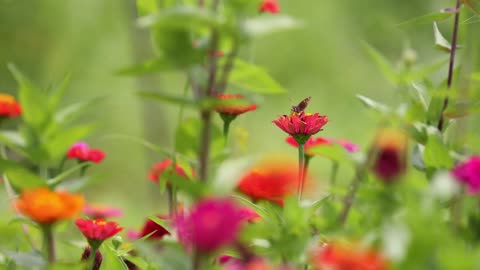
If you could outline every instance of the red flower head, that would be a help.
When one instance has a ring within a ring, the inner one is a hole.
[[[237,95],[231,94],[217,94],[217,98],[226,103],[215,106],[215,110],[219,113],[228,115],[235,116],[254,110],[258,107],[254,104],[248,103],[243,97],[242,95],[236,94]],[[232,105],[227,103],[232,102]]]
[[[91,204],[87,204],[83,209],[83,213],[93,219],[104,219],[114,217],[119,217],[123,214],[122,213],[121,209],[111,207],[102,205]]]
[[[235,203],[228,199],[215,199],[204,199],[194,205],[189,215],[181,214],[176,217],[175,222],[179,240],[187,249],[194,248],[194,250],[204,253],[213,252],[224,246],[231,244],[235,241],[240,230],[243,220],[239,209]]]
[[[105,153],[102,151],[98,149],[90,149],[89,145],[87,143],[83,142],[78,142],[74,144],[73,144],[67,152],[67,158],[70,159],[76,159],[80,161],[90,161],[96,163],[100,163],[105,157]]]
[[[314,270],[384,270],[388,269],[388,263],[381,255],[375,251],[362,249],[351,246],[332,243],[322,247],[314,252],[313,259]]]
[[[289,116],[285,115],[281,116],[277,119],[272,122],[275,124],[285,132],[294,137],[297,141],[306,142],[310,137],[310,136],[315,134],[322,130],[322,127],[329,121],[327,116],[320,116],[319,113],[311,114],[307,114],[303,111],[299,113],[293,113]]]
[[[321,145],[328,145],[339,144],[344,147],[344,149],[348,151],[349,152],[354,152],[359,151],[359,146],[346,140],[340,139],[333,139],[325,138],[321,137],[315,138],[310,137],[306,142],[304,148],[305,146],[305,151],[306,155],[311,156],[315,155],[313,154],[308,152],[309,148]],[[289,136],[286,138],[286,142],[291,145],[298,148],[298,144],[294,137],[293,136]]]
[[[278,3],[277,0],[263,0],[259,7],[259,11],[262,12],[266,12],[270,13],[275,14],[280,12],[280,8]]]
[[[480,156],[472,156],[466,161],[458,164],[452,171],[453,176],[460,182],[466,185],[468,189],[469,194],[480,194]]]
[[[149,179],[154,182],[158,182],[161,176],[167,168],[170,168],[168,172],[172,172],[173,168],[171,168],[173,161],[170,159],[166,158],[160,162],[155,163],[151,169],[148,175],[148,179]],[[186,173],[185,169],[177,163],[176,166],[175,171],[176,175],[185,179],[188,179],[188,175]],[[170,182],[167,178],[167,186],[168,184],[169,186]],[[192,173],[193,175],[193,170]]]
[[[159,240],[163,238],[165,236],[171,234],[164,227],[150,219],[148,219],[143,226],[140,232],[140,237],[144,237],[152,233],[154,233],[147,238],[151,240],[155,239]],[[167,217],[158,215],[157,218],[164,220],[168,219]]]
[[[403,174],[406,170],[408,145],[408,138],[406,133],[397,129],[381,129],[378,133],[373,145],[373,156],[372,169],[377,176],[382,180],[386,182],[390,182]]]
[[[77,226],[82,233],[89,241],[94,240],[102,241],[107,239],[113,236],[122,230],[123,228],[118,225],[118,223],[109,221],[108,222],[102,219],[89,220],[87,219],[77,219],[75,222]]]
[[[242,193],[248,196],[254,200],[267,200],[278,204],[283,205],[283,200],[286,196],[293,195],[297,187],[298,171],[296,164],[285,161],[262,161],[259,165],[243,176],[238,185],[238,190]]]
[[[99,250],[97,250],[95,256],[94,260],[94,264],[92,268],[92,270],[99,270],[102,262],[103,261],[103,257]],[[82,255],[81,261],[87,261],[89,258],[91,254],[91,247],[89,246],[87,246],[84,251]]]
[[[13,96],[6,94],[1,94],[0,92],[0,117],[5,118],[10,118],[19,116],[22,112],[22,109],[20,105],[15,99]]]

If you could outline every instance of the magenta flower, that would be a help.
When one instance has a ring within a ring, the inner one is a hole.
[[[469,194],[480,194],[480,156],[472,156],[466,161],[458,164],[452,171],[453,176],[461,183],[467,185],[467,190]]]
[[[90,159],[88,158],[90,149],[87,143],[85,142],[77,142],[71,146],[67,153],[67,157],[70,159],[76,159],[84,161]]]
[[[235,241],[243,223],[242,213],[235,203],[228,199],[217,199],[212,198],[202,200],[193,207],[189,215],[179,214],[175,220],[175,225],[179,240],[187,249],[194,249],[199,252],[206,253],[215,251],[224,246],[231,244]]]
[[[123,216],[122,215],[122,211],[121,209],[103,205],[93,204],[86,204],[83,210],[83,213],[93,219],[97,219],[100,218],[104,219]]]

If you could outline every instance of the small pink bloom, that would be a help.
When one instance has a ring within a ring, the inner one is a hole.
[[[259,11],[264,12],[275,14],[280,12],[280,8],[278,3],[277,0],[263,0],[260,6],[259,7]]]
[[[89,204],[84,207],[83,212],[86,215],[93,219],[103,218],[101,219],[103,219],[115,217],[119,217],[123,214],[121,209],[102,205]]]
[[[252,223],[256,222],[262,219],[262,217],[254,210],[248,207],[241,207],[239,210],[242,219]]]
[[[341,139],[336,139],[335,142],[343,146],[347,151],[352,152],[356,152],[360,150],[360,147],[358,145],[351,142],[347,140]]]
[[[88,144],[84,142],[78,142],[74,144],[73,144],[71,148],[68,150],[67,154],[67,158],[72,159],[77,159],[83,161],[89,160],[88,159],[89,152],[90,150]]]
[[[215,251],[222,247],[233,243],[236,239],[242,224],[242,217],[239,209],[234,202],[228,199],[217,199],[212,198],[208,199],[203,199],[194,206],[189,215],[179,214],[175,220],[179,241],[188,249],[192,248],[200,252],[206,253]]]
[[[99,163],[102,162],[105,157],[105,153],[102,151],[98,149],[91,149],[88,154],[88,160],[95,163]]]
[[[320,116],[319,113],[311,114],[302,113],[294,113],[290,115],[285,115],[281,116],[272,122],[284,131],[292,136],[300,135],[304,135],[308,136],[313,135],[321,131],[323,126],[329,121],[327,116]]]
[[[472,156],[466,161],[458,164],[452,171],[453,176],[461,183],[466,185],[468,190],[468,194],[480,194],[480,156]]]
[[[342,146],[343,148],[349,152],[354,152],[359,151],[359,146],[346,140],[340,139],[333,139],[321,137],[314,138],[310,137],[306,142],[304,148],[305,146],[305,153],[310,156],[312,156],[315,154],[309,153],[309,148],[321,145],[329,145],[338,144]],[[298,144],[294,137],[293,136],[289,136],[286,138],[286,142],[291,145],[298,148]]]

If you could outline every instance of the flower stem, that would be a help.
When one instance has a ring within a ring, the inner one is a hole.
[[[175,212],[174,208],[175,200],[173,192],[173,188],[170,184],[170,186],[167,186],[168,203],[169,209],[169,216],[172,218]]]
[[[201,256],[198,251],[194,251],[194,253],[192,257],[192,270],[200,270],[201,268]]]
[[[298,148],[299,156],[298,182],[297,195],[298,201],[301,201],[303,190],[304,181],[305,163],[306,165],[305,159],[305,155],[304,151],[305,147],[305,144],[299,144]]]
[[[44,247],[45,250],[47,254],[48,261],[51,265],[55,262],[56,258],[55,251],[55,247],[53,231],[53,226],[50,224],[43,226]]]
[[[199,173],[200,181],[206,182],[208,178],[208,167],[210,147],[211,127],[212,126],[211,111],[206,110],[201,112],[201,118],[203,125],[201,133],[200,145],[199,158]]]
[[[350,189],[349,193],[345,198],[343,202],[343,208],[340,214],[339,218],[339,222],[342,227],[345,223],[348,217],[350,211],[353,204],[354,198],[357,192],[361,182],[363,180],[366,168],[366,166],[362,166],[362,168],[357,169],[355,176],[350,185]]]
[[[96,254],[99,248],[98,246],[91,246],[90,254],[88,259],[88,263],[89,267],[88,269],[95,270],[96,268]]]
[[[332,165],[330,177],[330,184],[332,187],[336,184],[336,180],[338,172],[339,166],[339,162],[334,160],[332,161]]]
[[[458,40],[458,36],[459,22],[460,14],[461,0],[456,0],[456,12],[454,20],[453,32],[452,37],[452,42],[450,52],[449,68],[448,72],[447,87],[449,89],[451,88],[453,81],[454,69],[456,53]],[[449,103],[449,98],[446,94],[444,101],[439,121],[437,126],[439,131],[443,131],[444,125],[444,113],[447,108]]]

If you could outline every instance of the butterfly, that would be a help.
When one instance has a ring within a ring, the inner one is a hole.
[[[299,114],[305,110],[309,103],[311,99],[311,97],[308,97],[304,99],[297,105],[292,106],[291,110],[293,114],[294,113]]]

